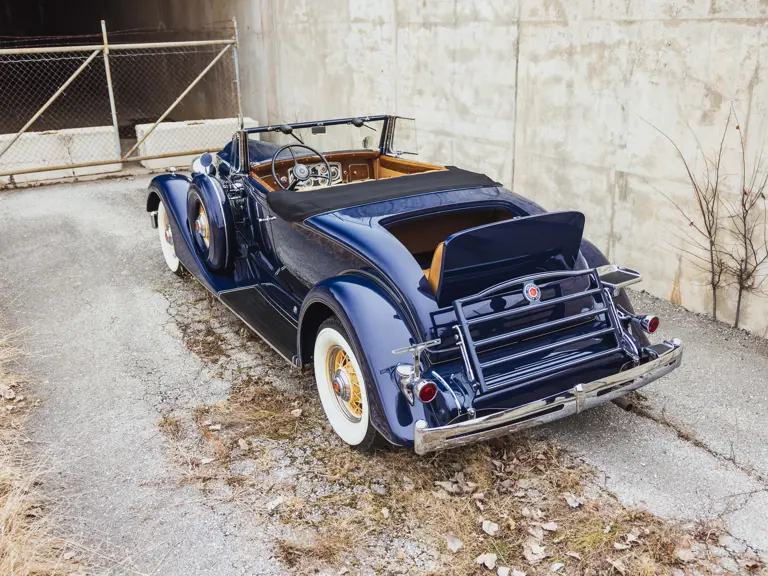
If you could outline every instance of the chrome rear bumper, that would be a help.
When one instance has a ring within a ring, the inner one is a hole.
[[[414,445],[416,453],[422,454],[484,440],[564,418],[615,399],[644,386],[676,369],[681,363],[683,349],[680,341],[675,339],[663,343],[661,352],[656,346],[658,357],[634,368],[585,384],[580,384],[562,393],[515,408],[451,425],[429,429],[424,419],[415,422]]]

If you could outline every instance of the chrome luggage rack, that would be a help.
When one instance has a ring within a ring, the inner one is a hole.
[[[467,378],[476,385],[479,393],[487,393],[498,389],[536,380],[609,355],[625,352],[637,363],[639,356],[635,343],[625,332],[611,297],[611,290],[602,283],[597,269],[574,271],[549,272],[521,277],[495,285],[475,295],[454,300],[453,305],[458,322],[454,329],[465,366]],[[589,296],[592,301],[591,307],[570,315],[474,340],[470,330],[486,323],[530,313]],[[545,289],[554,282],[581,277],[588,277],[588,289],[547,299],[525,298],[529,301],[525,305],[466,318],[467,307],[502,296],[521,295],[533,285],[535,291]],[[528,369],[508,371],[486,377],[487,371],[527,357],[553,353],[581,342],[598,338],[612,338],[613,343],[594,353],[569,356],[565,353],[559,361],[556,356],[545,366],[538,367],[534,364]],[[492,359],[484,359],[490,351],[488,347],[492,345],[494,349],[526,336],[541,335],[554,329],[566,329],[593,320],[600,322],[596,328],[585,333],[562,338],[552,343],[517,351],[511,346],[511,353],[501,355],[497,352]]]

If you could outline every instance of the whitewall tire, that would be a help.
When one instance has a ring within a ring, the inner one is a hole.
[[[161,200],[158,206],[158,213],[157,217],[159,238],[165,261],[171,271],[178,276],[183,276],[183,267],[175,252],[169,217],[163,202]]]
[[[341,323],[335,317],[323,322],[318,331],[314,347],[314,363],[316,383],[321,402],[329,422],[336,433],[345,443],[361,451],[370,450],[377,438],[377,433],[370,421],[370,408],[364,378],[359,359]]]

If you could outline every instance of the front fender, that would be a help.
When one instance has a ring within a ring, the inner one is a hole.
[[[147,212],[154,212],[158,210],[159,203],[162,201],[165,205],[174,242],[174,248],[176,255],[187,270],[196,277],[200,277],[200,268],[196,259],[191,251],[192,239],[186,224],[186,214],[187,194],[192,180],[183,174],[163,174],[153,178],[149,186],[146,206]]]
[[[204,265],[197,252],[193,248],[193,241],[187,221],[187,204],[188,192],[193,180],[181,174],[163,174],[152,179],[149,186],[146,206],[147,212],[153,212],[157,210],[161,199],[164,203],[168,214],[174,242],[174,249],[177,256],[186,269],[210,291],[215,294],[220,291],[237,287],[231,275],[218,273],[209,269]]]
[[[357,274],[348,274],[321,281],[310,291],[305,299],[299,319],[299,355],[308,365],[312,352],[306,348],[313,343],[318,326],[317,307],[325,307],[338,317],[362,357],[361,362],[370,404],[372,425],[392,444],[412,446],[414,434],[414,423],[420,419],[435,421],[437,417],[434,411],[439,411],[446,400],[440,395],[429,405],[422,404],[417,400],[412,407],[401,391],[394,377],[394,369],[398,363],[412,363],[412,358],[406,354],[394,356],[392,350],[407,346],[415,341],[394,298],[372,278]]]

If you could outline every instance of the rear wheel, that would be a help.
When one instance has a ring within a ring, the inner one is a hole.
[[[184,269],[176,255],[173,240],[169,217],[163,201],[161,200],[158,206],[158,230],[161,247],[166,263],[171,271],[178,276],[182,276]]]
[[[370,409],[365,382],[360,364],[363,356],[356,354],[349,337],[338,319],[330,318],[321,325],[318,331],[314,347],[314,364],[316,381],[321,402],[329,422],[338,436],[346,443],[357,450],[364,451],[370,450],[376,443],[378,434],[370,423]]]

